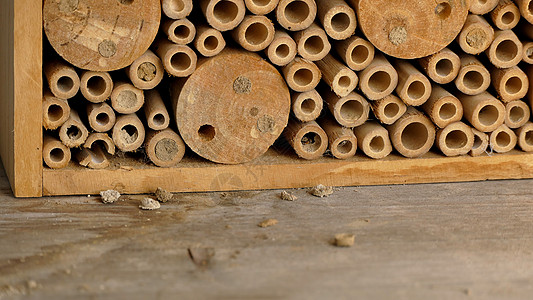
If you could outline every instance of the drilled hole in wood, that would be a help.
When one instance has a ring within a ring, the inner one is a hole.
[[[64,113],[63,108],[60,106],[55,104],[51,104],[53,105],[48,106],[47,116],[50,121],[55,122],[59,120],[63,117]]]
[[[358,45],[353,48],[353,49],[351,53],[351,58],[354,63],[361,64],[367,61],[369,57],[370,53],[369,48],[363,45]]]
[[[106,82],[104,78],[100,76],[93,76],[87,80],[87,89],[90,94],[94,96],[100,96],[106,92],[107,87]]]
[[[354,146],[352,142],[348,140],[342,140],[337,146],[337,151],[342,154],[346,154],[351,152]]]
[[[281,44],[277,46],[275,50],[276,56],[278,56],[280,58],[287,58],[290,53],[290,49],[288,45],[284,44]]]
[[[246,29],[245,34],[245,38],[247,42],[253,45],[258,45],[266,41],[268,37],[268,29],[265,25],[265,24],[257,22],[252,24]]]
[[[413,81],[408,87],[407,91],[407,95],[410,99],[415,100],[417,100],[423,97],[426,92],[426,88],[424,84],[420,81]]]
[[[519,123],[525,118],[526,114],[522,107],[516,106],[515,106],[511,108],[509,114],[509,119],[514,123]]]
[[[463,78],[463,82],[466,87],[473,90],[476,90],[482,87],[484,80],[483,75],[477,71],[473,70],[471,70],[466,73]]]
[[[373,92],[378,93],[382,93],[387,90],[390,86],[392,81],[390,74],[384,71],[377,71],[377,72],[371,75],[368,81],[368,85],[372,90]]]
[[[446,146],[450,149],[460,149],[464,147],[467,144],[468,140],[466,133],[460,130],[453,130],[447,134],[445,138],[445,142]]]
[[[310,13],[310,9],[308,5],[308,4],[303,1],[294,1],[290,3],[285,7],[284,14],[288,21],[292,23],[301,23],[307,19]]]
[[[64,153],[63,149],[59,148],[53,148],[50,152],[50,160],[55,163],[59,163],[63,161],[65,157],[65,153]]]
[[[508,94],[513,95],[518,93],[522,90],[523,86],[522,81],[519,77],[515,76],[511,77],[505,82],[505,90]]]
[[[457,108],[454,104],[450,103],[445,103],[440,107],[439,112],[439,117],[443,120],[449,120],[455,116],[457,112]]]
[[[435,14],[442,20],[444,20],[450,17],[452,10],[452,9],[450,4],[446,2],[442,2],[437,5],[435,9]]]
[[[309,153],[313,153],[319,150],[322,143],[322,139],[321,139],[320,135],[314,132],[308,132],[303,136],[301,140],[302,148],[304,151]]]
[[[420,149],[426,144],[429,135],[428,130],[424,124],[417,122],[413,122],[405,127],[401,134],[401,140],[403,145],[406,149],[415,151]]]
[[[213,12],[214,16],[220,23],[225,24],[230,23],[236,19],[238,15],[239,11],[238,7],[234,2],[230,1],[223,0],[217,3],[216,3],[213,9]]]
[[[57,81],[57,87],[59,90],[60,91],[64,93],[68,93],[72,90],[74,86],[74,82],[72,78],[67,76],[61,76]]]
[[[214,139],[216,134],[215,128],[211,125],[206,124],[206,125],[201,126],[198,131],[198,133],[199,137],[205,141],[210,141]]]
[[[454,68],[453,69],[453,65],[452,61],[446,58],[443,58],[437,62],[435,69],[437,74],[438,75],[442,77],[446,77],[450,75]]]
[[[343,12],[340,12],[336,14],[331,18],[331,25],[334,31],[338,32],[342,32],[348,29],[351,23],[351,19],[350,18],[347,14]]]
[[[174,54],[171,58],[171,66],[176,70],[180,71],[184,71],[190,68],[192,62],[190,56],[185,53],[179,52]]]
[[[340,109],[340,115],[342,119],[349,121],[353,121],[358,120],[362,117],[364,112],[364,108],[362,104],[358,101],[353,100],[349,100],[342,104],[342,105]]]
[[[310,54],[315,55],[319,54],[324,50],[325,44],[324,46],[324,41],[318,36],[312,36],[305,40],[303,48]]]
[[[499,113],[498,109],[494,106],[489,104],[485,106],[479,111],[478,118],[481,124],[485,126],[489,127],[493,125],[498,121],[499,117]]]
[[[381,136],[374,136],[371,140],[369,146],[372,152],[378,153],[382,152],[385,147],[385,142],[383,137]]]
[[[511,61],[517,57],[518,53],[518,46],[513,41],[509,40],[504,40],[496,46],[496,48],[495,53],[497,58],[501,61],[506,62]]]

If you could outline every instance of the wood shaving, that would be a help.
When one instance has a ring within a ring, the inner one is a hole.
[[[277,219],[268,219],[263,221],[258,224],[259,227],[264,228],[274,226],[279,223]]]
[[[333,188],[329,186],[325,186],[321,184],[318,185],[314,187],[309,190],[310,194],[317,197],[327,197],[333,194]]]
[[[139,207],[144,210],[156,210],[160,208],[161,206],[159,202],[151,198],[145,198],[141,201],[141,205]]]
[[[282,191],[280,196],[282,200],[289,201],[294,201],[298,199],[295,195],[286,191]]]
[[[120,196],[121,196],[119,192],[115,190],[106,190],[108,191],[104,191],[100,192],[101,199],[103,203],[107,204],[111,204],[119,200]]]
[[[340,234],[336,234],[335,237],[334,245],[338,247],[350,247],[354,245],[355,239],[355,235],[351,234],[342,233]]]
[[[165,190],[160,187],[158,187],[155,193],[156,199],[160,202],[165,203],[172,200],[173,198],[173,194]]]

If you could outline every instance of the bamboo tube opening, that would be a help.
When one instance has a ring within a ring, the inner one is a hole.
[[[447,78],[451,77],[453,81],[454,74],[457,75],[457,72],[453,72],[459,69],[459,66],[455,64],[451,60],[447,58],[443,58],[436,63],[435,68],[435,73],[439,76],[443,78]]]
[[[501,42],[496,46],[496,57],[500,60],[504,62],[507,62],[512,60],[515,59],[518,54],[518,46],[513,41],[509,40],[505,40]]]
[[[323,93],[324,100],[328,105],[329,110],[340,125],[347,127],[353,127],[360,126],[368,120],[370,109],[370,105],[366,99],[357,93],[353,92],[344,97],[340,97],[328,89],[326,89]]]
[[[480,53],[484,51],[489,48],[491,44],[494,39],[495,32],[493,27],[487,22],[483,16],[479,15],[474,15],[470,14],[467,18],[464,26],[460,33],[456,39],[461,49],[466,53],[475,55]]]
[[[523,101],[519,100],[509,102],[505,105],[506,111],[505,123],[509,128],[514,129],[521,127],[529,121],[531,114],[529,106]]]
[[[312,55],[317,55],[324,51],[325,45],[323,39],[318,36],[312,36],[308,38],[304,42],[303,46],[304,50]]]
[[[474,140],[472,148],[470,152],[468,153],[472,156],[479,156],[486,152],[487,149],[489,144],[489,139],[488,135],[478,130],[473,128],[472,131],[474,135]]]
[[[314,100],[312,99],[305,99],[301,104],[301,110],[306,114],[310,114],[314,112],[317,106]]]
[[[62,76],[60,77],[59,77],[56,83],[58,90],[63,93],[67,94],[71,94],[75,86],[74,80],[71,77],[67,76]]]
[[[84,147],[93,150],[91,151],[96,151],[96,148],[105,149],[108,154],[113,155],[115,154],[115,145],[113,141],[108,135],[107,133],[94,133],[90,134],[86,141],[84,145]]]
[[[166,118],[163,114],[159,113],[155,115],[154,115],[153,119],[153,123],[157,126],[164,126],[162,125],[166,124],[167,119]]]
[[[292,102],[292,111],[296,118],[303,122],[307,122],[312,121],[318,118],[323,108],[323,100],[319,93],[315,90],[303,93],[297,93],[293,94],[291,98]]]
[[[500,68],[509,68],[517,65],[521,61],[523,53],[523,46],[521,42],[515,34],[510,30],[505,30],[501,31],[496,31],[494,40],[490,47],[485,51],[490,61],[495,67]]]
[[[161,2],[163,13],[168,17],[174,19],[181,19],[187,17],[191,12],[193,8],[193,0],[162,0]],[[126,0],[131,2],[134,0]]]
[[[370,65],[374,58],[375,52],[374,46],[367,41],[357,36],[353,36],[345,40],[340,41],[336,41],[334,44],[336,50],[339,55],[349,68],[355,71],[360,71],[364,69],[369,65]]]
[[[457,77],[455,80],[455,85],[459,91],[467,95],[477,95],[482,93],[490,86],[491,82],[491,74],[488,69],[483,66],[479,60],[475,56],[467,55],[461,55],[461,68]]]
[[[213,36],[208,36],[204,41],[204,47],[209,51],[213,51],[218,48],[219,44],[219,40],[217,37]]]
[[[191,43],[194,39],[196,35],[196,27],[192,22],[187,19],[181,19],[179,20],[168,20],[164,22],[161,28],[165,33],[168,37],[169,40],[177,44],[185,45]]]
[[[368,80],[368,85],[372,91],[379,94],[383,93],[389,89],[391,85],[392,81],[391,75],[388,72],[384,71],[377,71],[370,76]]]
[[[368,60],[372,58],[370,55],[370,51],[367,45],[361,44],[359,45],[355,45],[352,50],[350,54],[350,57],[352,61],[356,64],[361,65],[365,64]]]
[[[525,134],[524,141],[528,146],[533,147],[533,128],[532,128]]]
[[[339,153],[344,154],[352,153],[354,146],[353,142],[347,139],[343,140],[340,140],[336,147],[335,147]]]
[[[306,132],[300,141],[301,145],[301,148],[306,152],[311,154],[314,153],[318,152],[321,148],[321,147],[324,142],[321,137],[319,133],[315,132]]]
[[[116,85],[111,95],[111,105],[118,113],[125,114],[130,114],[136,112],[144,105],[145,101],[145,96],[143,91],[126,82],[120,82],[116,84]]]
[[[356,136],[359,147],[365,154],[371,158],[376,159],[380,159],[385,157],[389,155],[392,151],[392,146],[390,140],[388,131],[382,126],[377,122],[371,121],[353,129]]]
[[[457,107],[454,103],[449,102],[442,104],[442,105],[438,110],[438,115],[442,120],[447,121],[451,119],[456,117],[458,111]]]
[[[94,131],[99,132],[106,132],[112,129],[115,123],[116,119],[115,111],[106,103],[102,103],[96,104],[90,103],[92,104],[87,105],[87,118],[90,126]]]
[[[278,66],[284,66],[291,62],[295,58],[297,54],[297,47],[296,43],[291,36],[282,30],[275,30],[274,37],[271,43],[268,47],[266,51],[267,56],[272,63]]]
[[[322,127],[314,121],[303,123],[290,119],[289,124],[284,132],[284,135],[288,143],[292,146],[299,157],[309,160],[319,159],[327,149],[328,145],[328,136]]]
[[[516,76],[512,76],[514,77],[511,77],[507,80],[506,81],[504,85],[505,85],[505,91],[510,94],[513,95],[514,95],[520,92],[523,88],[522,79]]]
[[[227,45],[221,32],[206,25],[201,25],[197,27],[197,33],[196,37],[194,41],[194,45],[200,54],[206,57],[211,57],[219,54],[225,47]]]
[[[468,138],[466,133],[460,130],[453,130],[446,135],[445,142],[446,147],[447,147],[451,149],[460,149],[466,147],[464,146],[468,144]]]
[[[110,118],[108,114],[104,113],[99,113],[96,117],[96,121],[99,125],[104,126],[108,124],[110,120]]]
[[[275,9],[279,2],[279,0],[245,0],[246,7],[247,7],[250,12],[256,15],[265,15],[271,12]]]
[[[198,130],[198,136],[204,141],[208,142],[214,140],[216,133],[215,127],[211,126],[213,125],[206,124],[204,125],[202,125]]]
[[[471,71],[466,72],[463,77],[463,82],[464,86],[471,90],[480,90],[485,84],[485,79],[483,75],[479,71],[475,70],[471,70]]]
[[[288,30],[295,31],[303,30],[309,27],[313,22],[316,16],[317,12],[317,7],[315,1],[307,0],[281,0],[277,7],[276,14],[279,24],[283,27]]]
[[[302,68],[297,70],[294,74],[293,78],[296,83],[301,86],[305,86],[309,85],[313,82],[314,78],[313,72],[309,69],[305,68]]]
[[[342,104],[339,111],[340,117],[343,120],[347,123],[359,123],[358,120],[359,120],[364,117],[365,117],[365,108],[361,102],[356,100],[348,100]]]
[[[310,9],[307,3],[303,1],[293,1],[287,5],[284,10],[284,13],[286,17],[290,22],[295,23],[300,23],[304,21],[308,18],[310,11]]]
[[[289,87],[293,90],[297,92],[306,92],[314,89],[319,83],[321,78],[321,74],[320,70],[317,65],[312,62],[300,58],[296,58],[282,69],[284,75],[287,83]]]
[[[496,106],[489,104],[482,106],[477,115],[479,116],[477,117],[479,121],[483,126],[490,127],[494,126],[498,121],[501,117],[500,115],[500,111]]]
[[[388,103],[383,110],[386,117],[391,119],[396,117],[399,113],[400,111],[400,106],[396,103]]]
[[[381,136],[376,136],[372,138],[369,144],[369,146],[372,151],[377,153],[382,152],[385,146],[385,141],[383,137]]]
[[[477,15],[483,15],[490,12],[491,11],[498,5],[499,0],[471,0],[470,12]]]
[[[149,131],[146,136],[145,145],[146,153],[148,157],[156,166],[163,167],[172,167],[181,161],[185,153],[186,146],[180,136],[172,130],[167,128],[161,131]]]
[[[124,152],[128,152],[137,150],[142,144],[145,138],[145,129],[143,124],[137,116],[136,114],[131,114],[127,115],[122,115],[118,117],[115,125],[112,132],[112,138],[117,148]]]
[[[398,120],[406,111],[407,107],[403,101],[396,96],[391,94],[384,98],[379,100],[371,101],[370,103],[375,116],[384,124],[388,125],[392,124]]]
[[[444,128],[439,130],[436,137],[436,145],[441,151],[445,156],[453,156],[464,155],[471,151],[474,143],[474,134],[472,130],[469,126],[462,122],[456,122],[450,124]]]
[[[44,163],[50,168],[55,169],[63,168],[67,166],[71,159],[71,153],[69,148],[64,145],[57,139],[47,135],[45,135],[43,139],[43,150],[42,154]]]
[[[422,108],[427,114],[436,126],[440,128],[445,128],[450,124],[461,120],[463,116],[463,107],[460,101],[454,96],[438,85],[433,85],[432,92],[427,102],[423,104]]]
[[[190,56],[186,53],[181,52],[177,52],[171,56],[170,63],[173,69],[177,71],[178,72],[184,72],[189,69],[191,68],[192,62]]]
[[[181,45],[175,44],[167,40],[162,40],[156,41],[156,50],[160,58],[165,69],[170,75],[178,77],[186,77],[190,75],[195,71],[197,64],[197,56],[195,52],[189,47],[185,45]]]
[[[407,149],[413,151],[417,151],[423,148],[427,141],[429,137],[429,133],[425,124],[418,122],[414,122],[409,124],[402,130],[401,135],[401,141],[403,146]]]
[[[525,63],[529,64],[533,64],[533,42],[528,42],[524,44],[523,51],[523,55],[522,59]]]
[[[65,155],[66,157],[65,150],[66,149],[60,148],[54,148],[50,151],[49,155],[50,161],[57,164],[58,163],[60,163],[65,160]]]
[[[132,63],[126,70],[128,77],[134,86],[140,89],[146,90],[155,88],[159,84],[163,78],[164,72],[164,68],[162,63],[159,57],[155,55],[152,51],[149,50],[141,56]]]
[[[86,85],[88,93],[92,96],[95,97],[101,97],[107,90],[107,85],[106,81],[103,77],[99,75],[96,75],[89,78]]]
[[[254,52],[262,50],[268,47],[274,39],[275,35],[275,29],[273,23],[266,16],[260,16],[250,15],[245,17],[241,24],[236,29],[232,31],[232,35],[235,41],[236,41],[246,50]]]
[[[64,118],[65,114],[65,112],[61,106],[56,104],[51,104],[53,105],[48,106],[47,111],[47,115],[49,120],[53,122],[56,122]]]
[[[259,45],[263,43],[268,40],[269,35],[269,31],[266,25],[262,23],[256,22],[258,23],[254,23],[247,28],[245,32],[245,38],[250,44],[255,45]]]
[[[352,23],[352,19],[347,13],[343,12],[339,12],[331,17],[330,23],[332,28],[337,32],[342,32],[348,29]]]
[[[528,122],[521,127],[515,131],[517,136],[518,141],[517,142],[522,151],[529,152],[533,152],[533,123],[529,122]]]
[[[350,87],[353,83],[352,79],[348,76],[343,76],[345,75],[338,77],[338,81],[337,84],[342,88],[346,88]]]
[[[505,125],[501,125],[503,126],[498,127],[495,131],[490,134],[490,144],[493,150],[498,153],[505,153],[510,151],[516,147],[517,141],[517,137],[515,133]]]
[[[512,11],[507,11],[502,15],[500,19],[502,24],[509,26],[510,25],[515,23],[517,24],[519,20],[519,15],[517,15]]]
[[[329,41],[326,33],[320,26],[314,23],[304,30],[298,32],[294,34],[294,39],[297,44],[298,52],[303,58],[313,61],[321,60],[328,55],[332,47]]]
[[[408,86],[407,91],[407,96],[414,102],[418,102],[422,100],[426,94],[429,94],[425,84],[422,82],[417,80],[413,80]]]
[[[493,68],[491,73],[492,79],[492,83],[494,87],[497,92],[500,99],[505,103],[523,98],[527,94],[529,87],[529,82],[528,77],[518,66],[514,66],[506,69],[501,69]]]
[[[237,4],[232,1],[222,0],[215,4],[213,8],[213,15],[216,20],[217,21],[222,24],[226,24],[234,22],[237,18],[239,14],[239,8]]]
[[[279,44],[275,49],[275,53],[280,59],[284,59],[288,57],[290,53],[291,53],[290,48],[287,44]]]
[[[433,145],[435,140],[435,125],[422,113],[413,107],[409,107],[404,115],[388,128],[394,148],[402,155],[409,158],[419,157],[427,153]]]

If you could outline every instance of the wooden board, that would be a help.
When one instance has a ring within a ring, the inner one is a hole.
[[[30,0],[6,0],[0,4],[1,33],[0,62],[0,151],[7,173],[16,196],[42,196],[42,127],[42,41],[41,2]]]
[[[141,164],[136,160],[116,159],[113,163],[115,169],[103,170],[92,170],[84,169],[73,164],[66,169],[58,170],[45,169],[43,175],[43,195],[96,194],[103,190],[112,189],[131,194],[153,192],[158,186],[176,192],[227,191],[310,187],[320,184],[336,186],[347,186],[471,181],[512,178],[533,178],[533,155],[515,151],[508,154],[477,157],[464,157],[446,158],[439,154],[429,153],[420,159],[408,159],[394,155],[382,160],[373,160],[360,156],[344,161],[325,157],[315,161],[306,161],[296,158],[292,152],[281,153],[272,149],[263,156],[253,162],[242,165],[231,166],[214,164],[198,158],[186,158],[175,168],[165,169]]]

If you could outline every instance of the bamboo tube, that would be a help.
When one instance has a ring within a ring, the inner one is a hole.
[[[77,111],[72,109],[71,108],[70,116],[68,120],[60,127],[59,131],[59,135],[60,139],[64,145],[70,148],[80,147],[86,140],[88,136],[88,131],[86,127],[82,122]]]
[[[514,0],[514,1],[518,6],[522,17],[530,23],[533,23],[533,5],[530,0]]]
[[[473,14],[479,15],[483,15],[488,13],[494,9],[497,5],[499,1],[500,0],[471,0],[470,11]]]
[[[82,166],[87,167],[93,169],[104,169],[109,167],[110,163],[107,157],[105,152],[99,144],[94,144],[91,149],[85,148],[80,149],[75,152],[75,156],[78,162]]]
[[[320,94],[315,90],[310,91],[301,93],[292,93],[291,100],[292,104],[291,108],[294,115],[299,121],[304,122],[308,122],[316,120],[320,115],[322,111],[323,107],[323,100]]]
[[[155,51],[160,58],[165,69],[170,75],[178,77],[186,77],[192,74],[196,68],[197,60],[197,55],[191,48],[185,45],[178,45],[163,39],[161,39],[155,43]]]
[[[292,31],[298,31],[303,30],[309,27],[313,22],[317,14],[317,6],[315,0],[280,0],[278,5],[276,9],[276,14],[277,20],[280,25],[287,30]]]
[[[200,7],[210,26],[222,32],[234,29],[241,23],[245,16],[246,8],[243,0],[200,0]]]
[[[375,48],[371,43],[364,39],[357,36],[353,36],[343,41],[334,41],[334,47],[336,51],[342,59],[352,70],[356,71],[360,71],[364,69],[370,65],[374,58],[375,52]]]
[[[71,159],[71,152],[69,148],[64,145],[57,139],[48,135],[44,135],[43,140],[43,158],[44,162],[49,168],[54,169],[59,169],[63,168],[67,166]]]
[[[290,119],[288,125],[284,132],[284,136],[287,141],[293,148],[298,156],[304,159],[311,160],[317,159],[323,156],[328,146],[328,137],[324,130],[314,121],[303,123]]]
[[[519,9],[513,2],[512,0],[499,0],[499,2],[495,9],[490,12],[490,16],[494,24],[498,29],[503,30],[509,30],[514,28],[519,22],[521,17]]]
[[[185,18],[177,20],[168,19],[163,22],[161,26],[161,30],[165,33],[169,40],[176,44],[185,45],[191,43],[194,39],[196,35],[196,28],[192,22]]]
[[[193,6],[193,0],[161,0],[161,5],[163,13],[169,18],[174,19],[182,19],[187,17],[192,12]]]
[[[266,49],[270,44],[274,38],[275,29],[273,23],[266,16],[247,15],[243,20],[238,27],[231,32],[234,40],[246,50],[254,52],[260,51]]]
[[[438,130],[436,136],[436,144],[439,149],[444,155],[449,157],[456,156],[465,155],[471,151],[473,147],[474,143],[474,134],[471,127],[462,122],[455,122],[448,125],[444,128]]]
[[[401,60],[395,60],[393,64],[398,74],[398,84],[396,88],[397,93],[404,103],[413,106],[419,106],[426,102],[431,94],[431,84],[428,78],[415,68],[412,64],[407,61]]]
[[[478,15],[469,15],[463,28],[457,37],[456,40],[462,50],[468,54],[476,55],[481,53],[490,47],[491,44],[494,39],[494,29],[482,16]]]
[[[161,0],[145,0],[141,1],[127,0],[113,1],[45,0],[38,3],[42,5],[43,27],[49,42],[59,55],[78,68],[94,71],[112,71],[124,68],[129,65],[149,48],[158,32],[161,18]]]
[[[316,88],[322,76],[319,68],[312,62],[302,58],[297,57],[291,62],[282,68],[282,72],[284,76],[289,87],[293,90],[297,92],[303,92],[310,91]]]
[[[422,68],[425,72],[427,76],[435,82],[439,84],[446,84],[452,82],[457,76],[459,72],[461,66],[461,62],[460,57],[448,48],[444,48],[444,49],[437,53],[424,58],[419,59],[418,61]]]
[[[317,61],[322,59],[329,53],[331,49],[331,45],[328,39],[326,32],[315,23],[313,23],[307,28],[301,31],[294,33],[293,37],[297,45],[298,52],[300,56],[311,61]]]
[[[397,121],[406,111],[407,107],[403,101],[395,95],[391,94],[380,100],[371,101],[370,103],[374,114],[378,120],[382,123],[386,125],[390,125]]]
[[[461,94],[456,95],[459,100],[460,100],[463,107],[464,116],[470,123],[473,126],[478,130],[484,132],[491,132],[503,124],[505,120],[505,108],[502,102],[486,92],[480,93],[482,94],[472,96]]]
[[[475,57],[471,55],[464,54],[460,54],[461,63],[461,67],[458,75],[455,80],[455,85],[459,91],[467,95],[477,95],[487,90],[491,83],[491,77],[490,73],[486,67]]]
[[[54,130],[58,128],[62,125],[69,119],[70,115],[70,107],[67,101],[53,96],[51,92],[45,89],[43,99],[43,127],[48,130]]]
[[[112,138],[114,143],[118,149],[124,152],[131,152],[137,150],[142,144],[145,138],[145,129],[141,121],[136,114],[131,114],[127,115],[122,115],[117,117],[116,123],[112,131]]]
[[[434,124],[422,113],[417,110],[413,107],[408,107],[407,112],[392,125],[387,127],[391,138],[391,141],[395,149],[402,155],[409,158],[419,157],[427,153],[434,144],[436,134]]]
[[[528,77],[518,66],[513,66],[513,67],[505,69],[492,68],[491,71],[492,80],[492,84],[498,94],[499,98],[505,103],[525,97],[529,89],[529,82]]]
[[[353,131],[349,129],[338,124],[335,120],[331,118],[326,117],[319,120],[318,122],[325,132],[328,138],[329,144],[329,148],[334,158],[341,159],[347,159],[354,156],[357,150],[357,139]]]
[[[113,82],[111,76],[106,72],[84,71],[81,76],[80,90],[85,99],[91,102],[96,103],[100,103],[106,101],[110,96],[113,89]]]
[[[523,45],[513,31],[509,30],[502,31],[498,30],[495,32],[494,39],[491,45],[485,52],[490,61],[495,67],[500,68],[509,68],[517,65],[521,61],[523,53]]]
[[[179,135],[169,128],[159,131],[149,130],[146,136],[145,147],[147,156],[157,167],[170,167],[174,166],[180,162],[184,156],[186,148],[185,144]]]
[[[75,69],[71,66],[62,61],[56,60],[45,63],[43,68],[44,74],[49,86],[51,93],[56,97],[62,99],[69,99],[73,97],[78,93],[80,86],[80,79]]]
[[[354,92],[351,93],[345,97],[340,97],[328,90],[324,90],[321,94],[328,105],[330,111],[340,125],[347,127],[355,127],[361,125],[368,120],[370,108],[368,101],[360,95]]]
[[[134,86],[139,89],[146,90],[155,88],[162,81],[164,73],[164,68],[162,63],[158,56],[153,53],[152,51],[148,50],[131,64],[131,65],[126,68],[126,73],[128,77]]]
[[[284,31],[285,30],[280,29],[275,31],[274,38],[270,45],[269,45],[265,51],[271,63],[278,66],[284,66],[291,62],[296,57],[297,53],[297,47],[296,43],[289,34]]]
[[[361,90],[369,100],[376,100],[381,99],[392,93],[398,84],[398,73],[385,57],[385,56],[378,52],[370,65],[359,73],[359,86]]]
[[[357,26],[357,20],[355,12],[344,0],[316,0],[318,18],[323,26],[328,36],[335,40],[345,40],[353,35]]]
[[[530,108],[531,108],[533,114],[533,88],[530,88],[526,96],[526,98]],[[530,87],[533,86],[533,66],[528,66],[526,69],[526,71],[528,75],[529,81],[529,85]]]
[[[252,14],[259,15],[264,15],[268,14],[274,10],[277,6],[279,2],[279,0],[244,0],[245,2],[246,7]]]
[[[522,61],[528,64],[533,64],[533,42],[527,42],[523,44],[523,50]]]
[[[226,42],[221,32],[217,30],[206,25],[200,25],[196,27],[197,31],[196,37],[194,41],[194,46],[200,54],[206,57],[211,57],[216,55],[220,53],[226,46]]]
[[[533,123],[529,122],[524,125],[515,131],[515,132],[517,136],[518,146],[525,152],[533,152]]]
[[[393,151],[388,131],[382,126],[378,122],[370,121],[358,127],[354,128],[354,132],[357,138],[359,148],[369,157],[375,159],[381,159],[386,157]]]
[[[166,129],[170,123],[170,117],[166,107],[158,91],[156,90],[151,90],[146,92],[146,103],[144,106],[144,111],[146,119],[147,125],[150,129],[158,131]]]
[[[115,145],[113,141],[109,136],[107,133],[91,133],[84,144],[83,147],[90,149],[95,145],[99,145],[101,148],[105,149],[108,154],[113,155],[115,154]]]
[[[505,118],[505,123],[509,128],[514,129],[521,127],[525,124],[530,120],[531,114],[529,106],[525,102],[521,100],[515,100],[505,104],[506,111]]]
[[[472,149],[469,153],[469,155],[475,157],[475,156],[479,156],[486,152],[489,144],[489,137],[486,133],[476,130],[478,129],[472,128],[472,131],[474,135],[474,143]]]
[[[329,85],[333,91],[335,93],[340,97],[346,96],[350,93],[357,87],[358,81],[358,77],[356,73],[334,58],[331,54],[329,54],[321,60],[315,62],[319,68],[322,74],[323,81]]]
[[[87,116],[89,124],[92,129],[97,132],[106,132],[112,129],[116,121],[116,116],[114,110],[106,103],[88,103],[87,106]]]
[[[517,145],[518,139],[516,135],[510,128],[503,124],[495,130],[489,135],[489,144],[493,151],[500,153],[506,153],[514,149]]]
[[[439,128],[443,128],[452,123],[460,121],[463,116],[463,109],[461,101],[438,85],[433,85],[433,87],[431,95],[427,102],[422,105],[422,108],[430,118]]]
[[[111,105],[115,111],[121,114],[129,114],[137,112],[144,104],[145,100],[144,92],[131,84],[126,82],[117,82],[111,94]]]

